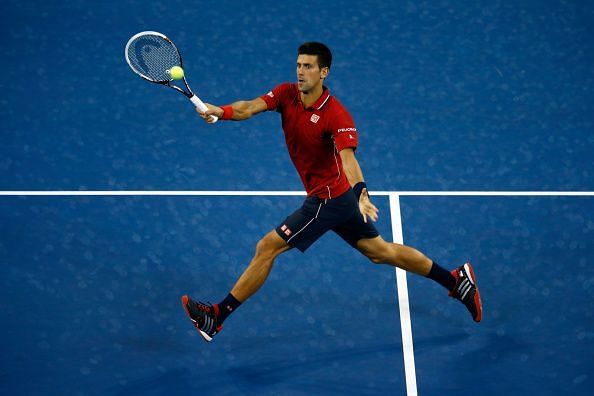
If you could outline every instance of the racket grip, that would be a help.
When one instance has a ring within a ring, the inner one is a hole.
[[[197,109],[203,112],[207,111],[207,107],[204,103],[198,96],[194,95],[190,99]],[[218,121],[218,117],[211,115],[211,121],[212,119],[214,123]]]

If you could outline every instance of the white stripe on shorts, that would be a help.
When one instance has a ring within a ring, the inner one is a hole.
[[[313,218],[303,227],[291,237],[287,240],[287,244],[288,243],[296,236],[300,233],[310,224],[317,218],[321,209],[321,207],[323,203],[321,201],[320,203],[317,212],[314,218]]]

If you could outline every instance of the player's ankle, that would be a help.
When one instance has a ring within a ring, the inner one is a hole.
[[[426,276],[428,278],[433,280],[438,283],[444,287],[449,291],[453,290],[456,284],[456,280],[454,276],[448,271],[433,261],[430,271]]]
[[[215,309],[215,314],[217,318],[218,323],[223,323],[231,313],[235,311],[242,303],[234,297],[230,292],[222,301],[214,305],[218,308]]]

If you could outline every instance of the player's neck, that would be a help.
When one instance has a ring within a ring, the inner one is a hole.
[[[321,81],[320,83],[313,87],[310,91],[304,92],[300,92],[301,100],[305,108],[307,108],[314,104],[321,96],[323,92],[323,85]]]

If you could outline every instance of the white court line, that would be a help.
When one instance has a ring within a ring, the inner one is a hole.
[[[0,191],[0,196],[306,196],[305,192],[301,191],[187,191],[165,190],[95,190],[83,191],[79,190],[61,191],[47,191],[39,190],[37,191]]]
[[[560,196],[594,196],[594,191],[398,191],[378,191],[372,193],[375,195],[388,195],[396,193],[400,196],[508,196],[512,197],[517,196],[517,197],[534,196],[545,196],[549,197]]]
[[[406,271],[396,267],[396,276],[401,329],[405,375],[407,394],[409,396],[417,396],[416,370],[415,367],[413,343],[408,291],[407,284]],[[403,245],[403,234],[399,198],[397,193],[390,193],[389,198],[390,210],[393,241]]]
[[[301,191],[208,191],[196,191],[154,190],[150,191],[136,190],[124,191],[126,190],[91,190],[87,191],[79,190],[49,191],[40,190],[34,191],[24,190],[22,191],[0,191],[0,196],[305,196],[305,192]],[[560,196],[594,196],[594,191],[371,191],[369,195],[376,196],[390,196],[393,194],[400,196],[503,196],[507,197],[534,196],[532,197],[543,196],[551,197]]]

